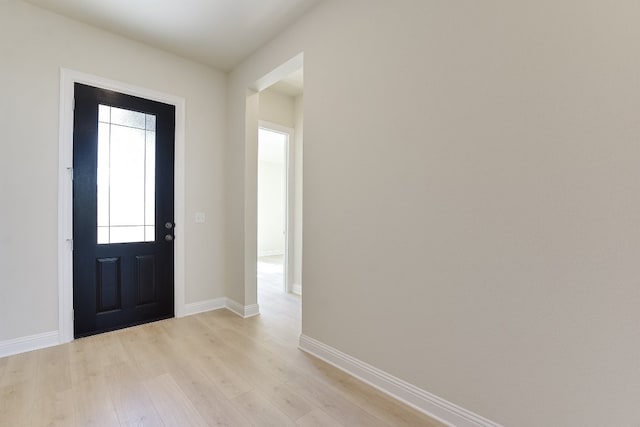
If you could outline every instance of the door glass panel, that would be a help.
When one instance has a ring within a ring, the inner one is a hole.
[[[98,199],[97,212],[97,230],[98,244],[155,241],[155,116],[124,109],[99,104],[97,190]]]
[[[155,186],[155,131],[146,131],[145,146],[145,150],[146,154],[145,159],[145,188],[154,190]],[[154,197],[145,197],[145,220],[144,218],[145,225],[153,225],[155,220],[155,202]]]
[[[129,127],[140,129],[145,129],[145,125],[146,115],[143,113],[136,112],[129,110],[111,107],[111,123],[114,124]]]

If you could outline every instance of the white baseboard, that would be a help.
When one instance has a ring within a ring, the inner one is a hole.
[[[291,292],[297,295],[302,295],[302,285],[300,284],[295,283],[292,285]]]
[[[186,316],[226,308],[238,315],[244,318],[247,318],[255,316],[259,314],[259,306],[256,304],[244,306],[229,298],[222,297],[194,303],[186,304],[184,310],[184,315]]]
[[[258,252],[258,257],[277,256],[284,255],[284,251],[280,250],[272,250],[268,251],[262,251]]]
[[[244,318],[247,318],[259,315],[259,308],[258,304],[256,304],[245,306],[229,298],[226,298],[226,308],[236,314]]]
[[[49,332],[0,341],[0,358],[53,346],[61,344],[58,330]],[[258,304],[244,306],[229,298],[222,297],[188,304],[185,305],[181,315],[186,316],[226,308],[244,318],[247,318],[259,315],[259,308]]]
[[[49,332],[38,334],[2,341],[0,341],[0,357],[4,357],[40,349],[53,346],[60,344],[58,330]]]
[[[226,307],[226,298],[221,297],[213,299],[193,303],[185,304],[183,312],[183,316],[187,316],[210,311],[221,309]]]
[[[500,425],[443,399],[348,355],[338,350],[302,334],[299,343],[300,349],[332,365],[361,380],[394,398],[452,427],[501,427]]]
[[[184,315],[186,316],[226,308],[238,315],[244,318],[247,318],[255,316],[259,314],[259,306],[256,304],[244,306],[229,298],[222,297],[194,303],[186,304],[184,310]]]

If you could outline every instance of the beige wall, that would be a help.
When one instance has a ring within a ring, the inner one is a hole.
[[[328,0],[233,71],[229,80],[229,181],[232,245],[228,293],[252,301],[242,263],[254,216],[251,203],[253,143],[245,145],[245,100],[247,87],[288,59],[304,50],[305,85],[303,333],[501,424],[517,426],[627,426],[640,424],[640,361],[638,259],[640,252],[640,143],[640,106],[639,5],[636,1],[445,1]]]
[[[60,71],[63,67],[183,97],[186,101],[186,228],[186,303],[224,296],[225,253],[224,248],[224,183],[226,75],[209,68],[58,16],[16,0],[0,1],[0,122],[2,155],[0,159],[0,224],[0,337],[0,341],[58,330],[57,242],[58,238],[57,198]],[[194,224],[195,211],[207,212],[207,224]]]
[[[295,128],[294,98],[271,89],[267,89],[259,93],[259,119],[265,121],[277,124],[290,128]]]
[[[286,219],[285,212],[286,195],[285,188],[286,182],[284,161],[280,162],[269,161],[259,156],[258,165],[258,235],[257,250],[258,256],[284,255],[285,251],[285,223]],[[282,150],[282,156],[284,160],[285,149],[283,143]]]

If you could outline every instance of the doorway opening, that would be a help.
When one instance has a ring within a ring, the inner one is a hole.
[[[270,303],[281,304],[283,295],[292,294],[302,295],[302,179],[303,91],[303,69],[301,64],[291,69],[278,80],[257,93],[257,137],[257,292],[261,307]],[[300,305],[299,296],[296,305]]]
[[[288,129],[271,123],[261,122],[258,133],[258,263],[257,270],[259,287],[269,288],[273,291],[288,292],[287,281],[288,225],[288,214],[289,196],[288,187],[289,153],[290,139],[293,133],[293,129]]]

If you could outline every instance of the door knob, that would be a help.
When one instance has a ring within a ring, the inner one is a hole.
[[[165,237],[165,241],[169,242],[173,241],[173,236],[169,234],[166,234]]]

